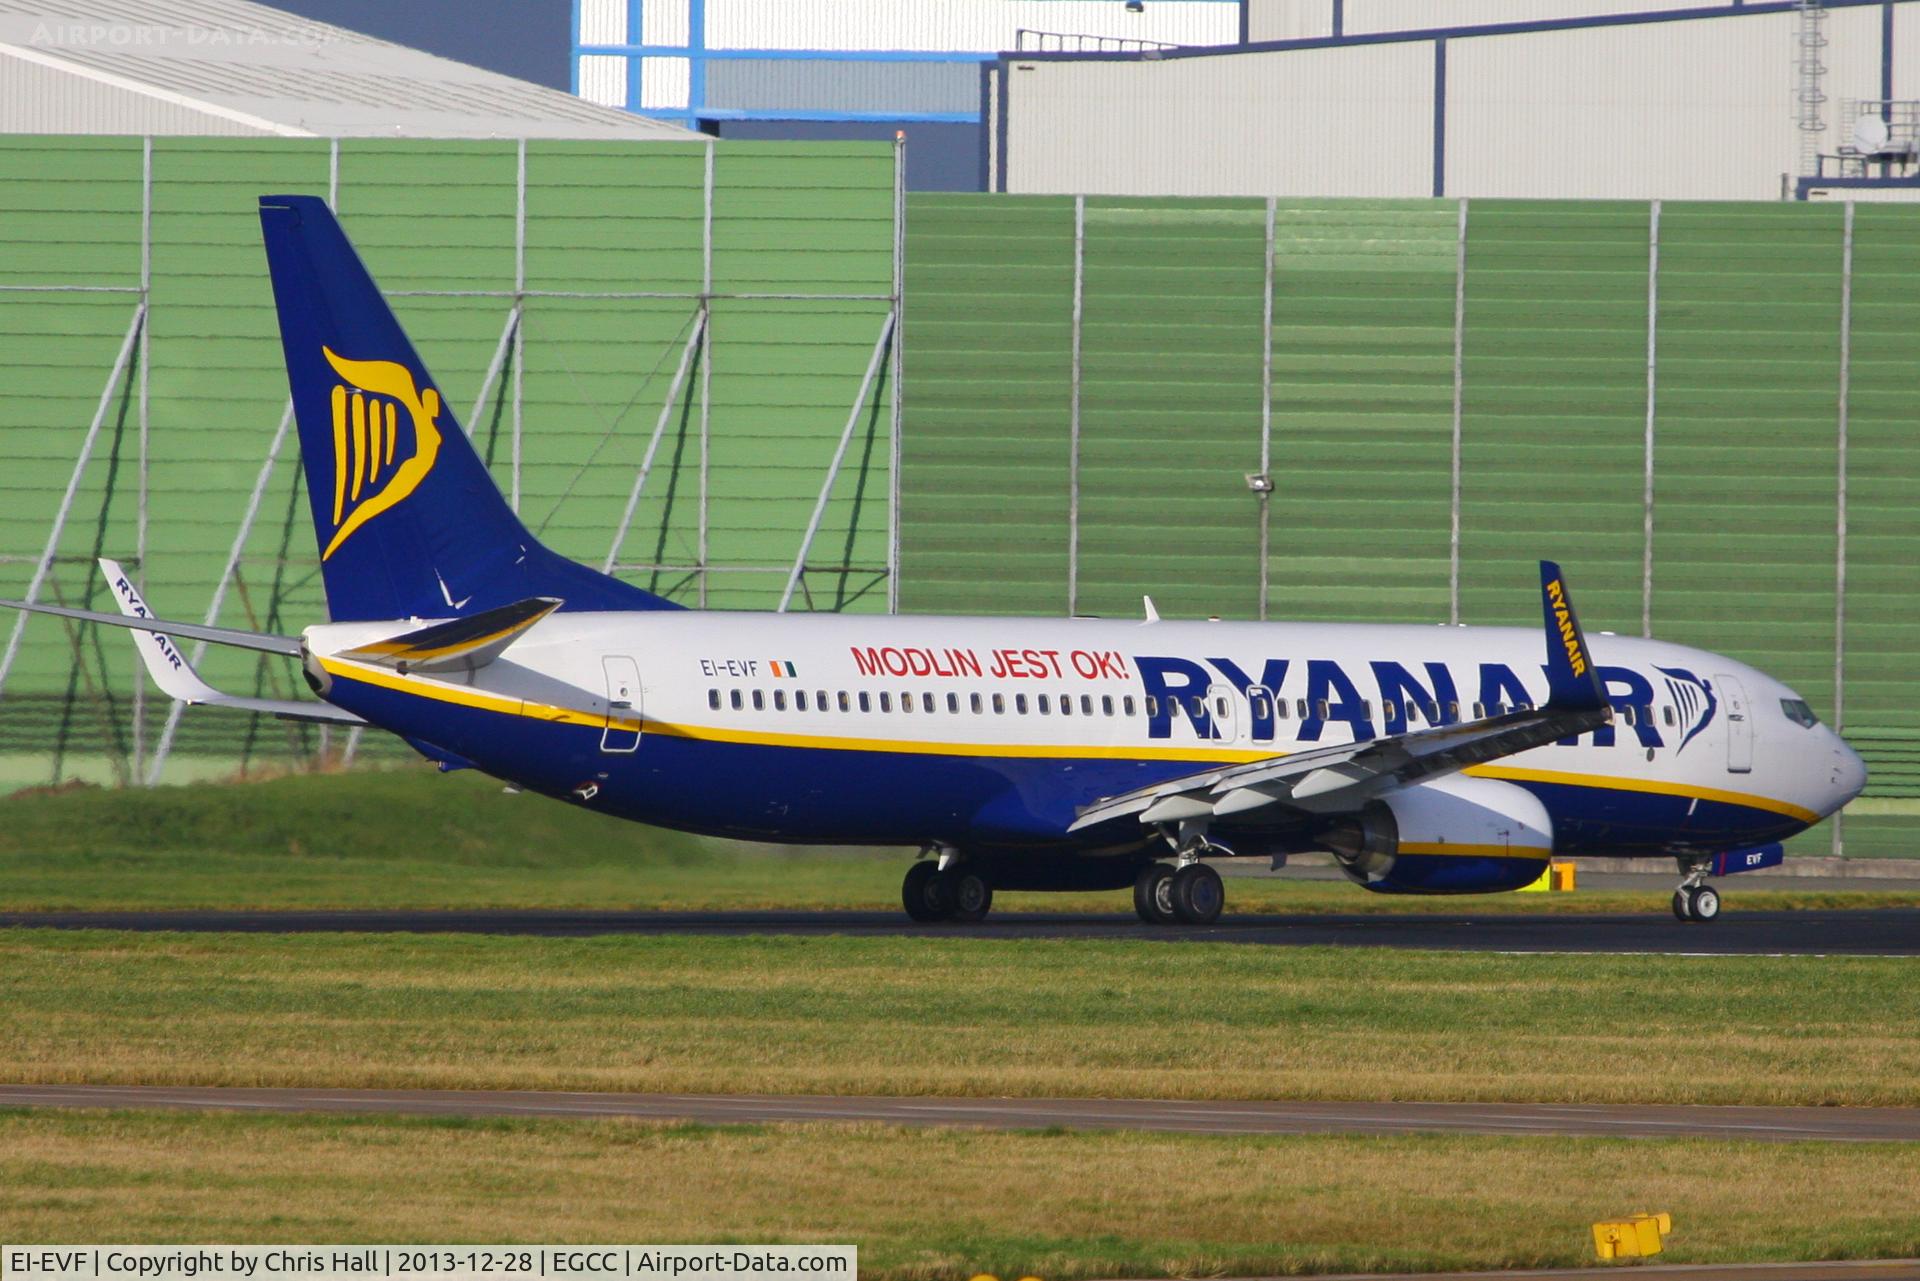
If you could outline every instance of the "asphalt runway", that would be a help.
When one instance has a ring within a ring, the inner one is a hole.
[[[1718,955],[1920,955],[1920,909],[1743,912],[1735,905],[1710,925],[1683,924],[1664,912],[1608,915],[1470,913],[1228,915],[1212,927],[1146,926],[1130,914],[1001,913],[977,924],[917,925],[898,912],[820,911],[677,912],[534,910],[386,911],[141,911],[0,913],[0,926],[157,931],[272,933],[465,933],[562,937],[660,934],[1131,940],[1171,942],[1202,941],[1273,945],[1384,946],[1423,949],[1527,953],[1650,953]]]
[[[0,1085],[0,1107],[168,1108],[172,1109],[459,1116],[623,1117],[722,1124],[785,1122],[855,1122],[1004,1129],[1138,1130],[1177,1133],[1242,1135],[1455,1133],[1515,1136],[1563,1136],[1851,1142],[1920,1142],[1920,1109],[1450,1103],[1387,1103],[829,1096],[649,1094],[581,1092],[50,1085]]]

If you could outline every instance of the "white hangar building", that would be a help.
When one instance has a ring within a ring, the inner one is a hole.
[[[1920,0],[1721,0],[1684,7],[1634,0],[1243,0],[1240,44],[1227,47],[1005,54],[988,68],[986,163],[990,189],[1016,193],[1406,197],[1769,199],[1828,196],[1907,198],[1920,194]]]

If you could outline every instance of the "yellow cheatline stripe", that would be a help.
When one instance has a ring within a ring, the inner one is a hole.
[[[1193,761],[1207,763],[1235,763],[1269,759],[1285,753],[1228,749],[1116,746],[942,743],[774,733],[651,721],[615,720],[615,729],[639,730],[692,740],[767,746],[950,756]],[[341,657],[322,658],[318,661],[329,674],[442,701],[553,722],[599,727],[606,723],[603,717],[577,710],[518,700],[416,676],[402,676],[386,668],[363,665]],[[1501,766],[1476,766],[1463,771],[1467,775],[1511,781],[1530,781],[1688,797],[1745,806],[1794,817],[1810,824],[1818,821],[1819,815],[1789,802],[1756,795],[1683,784]],[[1464,847],[1450,845],[1447,849],[1456,853]]]
[[[639,732],[643,722],[630,718],[610,719],[602,715],[490,693],[418,676],[403,676],[386,668],[364,664],[340,657],[320,657],[319,661],[324,670],[337,677],[457,705],[549,722]]]
[[[1541,847],[1496,845],[1492,844],[1400,842],[1398,851],[1405,854],[1488,857],[1509,857],[1547,860],[1553,855],[1550,849]]]
[[[1527,781],[1678,796],[1743,806],[1781,814],[1811,824],[1819,821],[1820,815],[1787,801],[1753,794],[1711,788],[1697,785],[1492,765],[1470,767],[1464,772],[1470,775],[1512,781]]]
[[[948,756],[1095,759],[1142,759],[1191,761],[1207,763],[1239,763],[1270,759],[1283,753],[1237,749],[1173,748],[1144,749],[1136,745],[1070,745],[955,743],[776,733],[688,725],[649,720],[648,731],[692,740],[770,746]]]

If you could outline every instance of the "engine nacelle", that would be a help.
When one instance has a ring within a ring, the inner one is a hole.
[[[1372,891],[1388,893],[1451,894],[1510,891],[1538,879],[1547,866],[1553,847],[1551,818],[1537,797],[1512,783],[1454,775],[1401,790],[1367,803],[1358,813],[1341,817],[1321,837],[1349,878]]]

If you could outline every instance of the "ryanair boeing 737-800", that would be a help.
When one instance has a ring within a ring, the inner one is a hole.
[[[1225,899],[1210,857],[1331,850],[1352,880],[1377,893],[1451,894],[1511,890],[1536,880],[1556,853],[1673,858],[1683,876],[1673,906],[1682,920],[1712,920],[1720,904],[1706,877],[1778,863],[1781,841],[1837,811],[1864,787],[1863,762],[1788,686],[1737,660],[1656,640],[1584,635],[1560,569],[1541,562],[1542,629],[1212,622],[1064,620],[693,612],[541,546],[507,505],[325,202],[311,196],[268,196],[259,205],[331,619],[292,637],[157,620],[120,567],[103,561],[120,615],[9,601],[15,607],[130,627],[161,690],[181,700],[389,730],[444,768],[471,768],[578,806],[685,831],[758,841],[921,847],[902,888],[915,920],[981,919],[997,890],[1132,889],[1145,920],[1210,923]],[[193,638],[285,655],[299,663],[319,702],[228,697],[201,682],[175,644]]]

